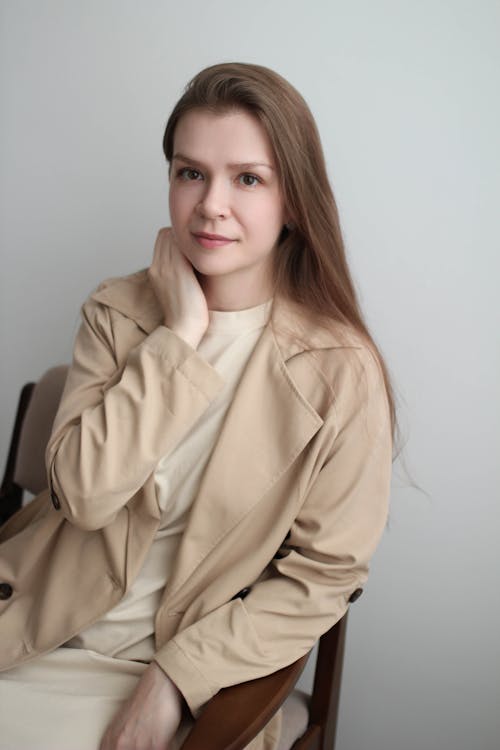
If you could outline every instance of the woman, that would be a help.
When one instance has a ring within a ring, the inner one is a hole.
[[[169,165],[171,228],[160,231],[150,270],[103,283],[85,304],[72,365],[46,454],[50,488],[8,522],[1,534],[0,578],[12,587],[12,596],[1,603],[0,634],[0,704],[9,715],[1,747],[22,747],[21,728],[16,725],[16,690],[22,685],[24,705],[42,711],[36,747],[99,750],[178,747],[182,712],[195,715],[220,688],[268,674],[298,659],[341,617],[366,580],[369,561],[386,522],[395,408],[384,363],[362,320],[345,257],[336,210],[314,121],[303,99],[284,79],[262,66],[224,63],[205,69],[192,80],[167,122],[163,148]],[[276,717],[250,747],[276,748],[280,719]],[[56,718],[49,721],[52,698]],[[61,718],[72,709],[67,726]]]

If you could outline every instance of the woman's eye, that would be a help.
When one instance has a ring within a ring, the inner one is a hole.
[[[240,175],[239,179],[242,184],[247,187],[253,187],[259,183],[260,183],[260,179],[255,175],[247,173]]]
[[[184,167],[179,170],[178,175],[187,180],[192,181],[198,180],[201,176],[201,173],[197,170],[192,168]]]

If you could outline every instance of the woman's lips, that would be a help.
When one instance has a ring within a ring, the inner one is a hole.
[[[204,233],[193,233],[194,239],[203,247],[209,249],[223,246],[235,241],[229,238],[223,236]]]

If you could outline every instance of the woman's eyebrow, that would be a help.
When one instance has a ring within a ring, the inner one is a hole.
[[[229,168],[250,169],[256,167],[265,167],[270,170],[275,171],[274,167],[268,163],[262,162],[240,162],[236,163],[231,163],[227,165]],[[206,168],[206,166],[201,160],[184,155],[181,153],[177,153],[173,155],[173,159],[181,160],[184,161],[201,166],[201,167]]]

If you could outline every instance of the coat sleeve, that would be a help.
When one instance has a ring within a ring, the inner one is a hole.
[[[129,351],[124,363],[117,362],[115,343],[118,325],[112,323],[110,309],[91,298],[82,307],[82,322],[75,341],[73,360],[46,452],[46,463],[53,502],[71,523],[83,529],[101,528],[112,522],[117,513],[143,485],[161,458],[170,452],[218,394],[223,384],[221,377],[195,350],[165,326],[160,326]],[[124,325],[132,322],[121,315]]]
[[[155,659],[183,693],[193,715],[197,715],[205,702],[222,688],[269,674],[291,663],[309,651],[319,637],[341,618],[347,609],[350,595],[367,580],[369,561],[381,537],[387,518],[392,458],[391,428],[385,386],[378,366],[370,353],[366,353],[364,365],[365,375],[363,387],[353,383],[347,393],[339,394],[322,429],[333,431],[335,437],[320,471],[308,492],[290,531],[286,556],[271,562],[271,577],[254,584],[245,599],[231,600],[176,635],[156,653]]]

